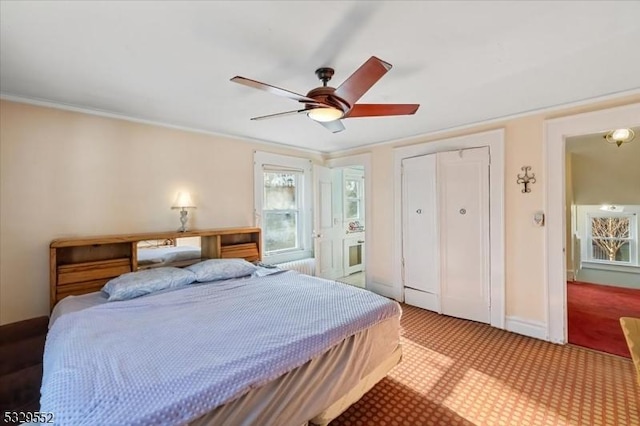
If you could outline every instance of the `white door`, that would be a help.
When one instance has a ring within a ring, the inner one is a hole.
[[[486,323],[490,323],[490,308],[489,277],[490,269],[489,212],[489,147],[483,147],[465,150],[438,153],[437,171],[440,239],[440,292],[442,313],[453,316]]]
[[[330,168],[314,165],[314,228],[313,232],[314,240],[314,253],[316,261],[316,275],[328,279],[334,279],[343,275],[342,266],[342,238],[338,231],[339,227],[334,219],[334,184],[333,174]]]
[[[439,292],[439,260],[438,256],[439,246],[437,214],[436,171],[436,154],[406,159],[402,161],[403,237],[403,275],[405,302],[412,305],[435,311],[440,311]]]

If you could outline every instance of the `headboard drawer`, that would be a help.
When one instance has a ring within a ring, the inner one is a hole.
[[[221,247],[221,258],[243,258],[249,261],[253,261],[260,260],[260,256],[257,244],[258,243],[253,242],[249,243],[246,243],[229,245]]]
[[[58,286],[63,286],[69,284],[91,281],[108,278],[112,278],[131,271],[131,261],[127,258],[118,259],[62,265],[58,267]]]
[[[93,292],[100,291],[106,282],[109,281],[109,277],[105,279],[97,280],[72,284],[63,285],[58,287],[56,293],[56,301],[62,300],[64,298],[70,295],[80,295]]]

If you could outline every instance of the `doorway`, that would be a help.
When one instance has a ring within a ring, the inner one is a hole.
[[[350,167],[335,168],[334,172],[338,181],[336,197],[341,203],[342,218],[340,232],[342,236],[342,276],[337,281],[363,288],[365,287],[365,263],[366,259],[365,240],[366,219],[365,212],[365,178],[363,166],[348,166]]]
[[[638,217],[640,213],[640,169],[637,165],[640,155],[640,144],[635,141],[615,143],[608,143],[606,136],[613,130],[566,138],[565,149],[566,215],[567,293],[567,338],[569,343],[626,357],[630,356],[619,322],[619,317],[640,315],[640,256],[638,252]],[[640,131],[638,127],[630,130],[632,135]]]
[[[545,255],[547,314],[547,339],[555,343],[567,343],[567,276],[568,266],[565,249],[568,243],[566,233],[567,226],[566,209],[566,187],[565,176],[566,170],[565,143],[566,139],[575,136],[598,133],[610,129],[628,127],[635,128],[640,126],[640,103],[545,121],[544,149],[546,176],[544,183],[546,198],[547,225],[545,229],[545,240],[546,246]]]
[[[367,267],[367,255],[369,230],[367,219],[370,213],[370,181],[368,173],[370,166],[370,153],[328,160],[327,167],[318,167],[314,170],[318,197],[316,204],[316,229],[314,233],[316,252],[316,267],[318,276],[363,288],[369,288],[369,271]]]

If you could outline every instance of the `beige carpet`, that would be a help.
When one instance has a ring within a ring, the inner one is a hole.
[[[572,346],[557,345],[499,330],[486,325],[439,315],[404,304],[402,317],[404,358],[401,364],[331,425],[501,425],[587,425],[640,426],[640,391],[637,385],[631,360]]]

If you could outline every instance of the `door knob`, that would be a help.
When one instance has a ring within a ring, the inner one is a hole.
[[[417,214],[421,214],[422,213],[422,209],[417,209],[416,212]]]

